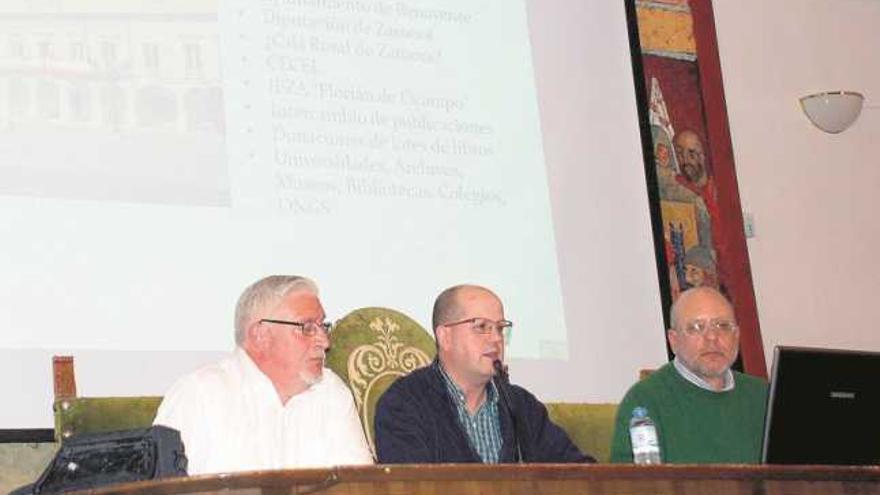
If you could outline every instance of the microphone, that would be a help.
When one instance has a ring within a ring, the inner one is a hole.
[[[495,359],[493,362],[493,367],[495,371],[495,377],[500,378],[504,384],[509,384],[508,366],[501,363],[500,359]]]
[[[517,462],[522,463],[527,461],[522,448],[524,438],[522,435],[515,411],[512,407],[509,392],[509,378],[507,365],[502,364],[499,359],[494,359],[493,364],[495,374],[492,379],[495,386],[499,393],[500,399],[504,408],[507,412],[512,424],[514,443],[514,447]]]

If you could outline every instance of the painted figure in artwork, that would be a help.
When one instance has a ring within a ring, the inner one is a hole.
[[[637,43],[639,53],[634,62],[637,87],[645,98],[639,105],[646,105],[647,115],[642,114],[643,138],[652,140],[645,152],[652,155],[645,163],[650,197],[664,304],[674,303],[687,291],[697,289],[716,290],[731,301],[749,329],[750,361],[757,371],[765,367],[760,338],[752,332],[757,325],[748,261],[744,243],[738,194],[726,126],[726,118],[712,11],[712,0],[627,0],[628,20],[637,26],[631,37]]]
[[[679,183],[691,190],[702,198],[713,218],[717,217],[718,207],[714,182],[706,168],[706,157],[704,147],[698,134],[692,130],[686,129],[675,135],[674,145],[681,173],[678,177]]]
[[[683,260],[684,282],[685,280],[684,288],[709,287],[719,289],[716,264],[713,251],[702,246],[696,246],[687,250]]]
[[[715,268],[709,268],[705,262],[691,266],[691,283],[687,279],[686,253],[699,247],[701,253],[708,253],[714,266],[712,220],[710,211],[697,184],[705,186],[707,177],[702,145],[697,137],[695,146],[693,139],[697,135],[688,129],[676,135],[659,82],[655,77],[651,79],[650,115],[655,167],[662,212],[670,284],[673,300],[682,291],[695,285],[694,280],[702,280],[701,275],[706,274],[705,280],[713,280],[712,286],[718,285]]]
[[[710,220],[713,243],[708,244],[714,251],[717,266],[724,266],[717,264],[718,259],[724,259],[723,253],[725,246],[720,209],[717,196],[717,188],[713,178],[706,165],[706,154],[702,139],[697,132],[686,128],[677,134],[673,141],[681,173],[677,178],[678,182],[691,191],[700,196],[707,210]],[[719,278],[724,279],[723,275],[719,272]]]

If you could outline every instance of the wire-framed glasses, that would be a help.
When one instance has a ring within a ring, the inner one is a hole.
[[[468,324],[471,330],[476,333],[482,335],[488,335],[493,333],[499,333],[504,339],[509,339],[513,324],[513,322],[504,319],[496,321],[487,318],[475,317],[446,324],[444,325],[450,327],[459,325]]]
[[[729,335],[738,330],[738,325],[734,320],[714,318],[716,319],[695,319],[682,326],[681,330],[685,333],[691,336],[704,336],[708,330],[713,330],[723,335]]]
[[[332,328],[332,323],[325,321],[312,321],[302,322],[274,319],[260,319],[259,323],[270,323],[291,326],[295,327],[298,332],[305,337],[314,337],[320,330],[325,335],[329,334]]]

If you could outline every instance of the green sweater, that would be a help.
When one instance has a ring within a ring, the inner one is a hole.
[[[632,449],[629,434],[629,423],[634,407],[645,406],[656,425],[663,462],[672,463],[760,463],[764,416],[766,407],[767,385],[763,380],[734,371],[735,388],[726,392],[714,392],[703,389],[689,382],[678,373],[672,363],[668,363],[634,386],[626,394],[618,409],[611,449],[611,462],[632,463]]]

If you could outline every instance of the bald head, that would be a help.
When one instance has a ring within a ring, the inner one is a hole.
[[[700,140],[698,134],[694,131],[689,129],[685,129],[675,135],[673,141],[675,145],[701,145]]]
[[[434,305],[432,315],[432,325],[434,329],[442,325],[462,319],[468,300],[488,295],[497,300],[500,306],[500,300],[496,294],[487,288],[478,285],[462,284],[445,289],[436,299]]]
[[[684,291],[673,304],[670,313],[670,324],[672,329],[676,329],[700,312],[701,308],[714,307],[721,307],[726,309],[725,313],[734,314],[734,310],[732,305],[722,293],[716,289],[711,287],[698,287]]]

